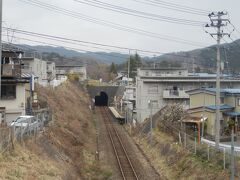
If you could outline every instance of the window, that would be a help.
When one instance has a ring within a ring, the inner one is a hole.
[[[220,103],[223,104],[224,104],[224,97],[220,97]]]
[[[156,76],[161,76],[162,72],[160,71],[156,71]]]
[[[156,109],[159,108],[158,101],[156,100],[150,100],[148,106],[150,110],[152,106],[152,109]]]
[[[147,70],[145,73],[145,76],[149,76],[149,72]]]
[[[15,99],[16,97],[16,85],[2,85],[1,94],[1,98],[4,99]]]
[[[159,108],[158,107],[158,102],[159,101],[155,100],[150,101],[152,102],[152,105],[153,109]]]
[[[24,63],[23,69],[29,69],[30,68],[30,64],[28,63]]]
[[[240,106],[240,98],[237,98],[238,106]]]
[[[182,73],[183,72],[179,71],[179,75],[182,75]]]
[[[158,93],[158,85],[150,85],[148,88],[148,93],[152,94],[157,93]]]

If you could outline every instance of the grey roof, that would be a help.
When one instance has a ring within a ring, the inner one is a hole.
[[[84,65],[56,65],[56,69],[58,67],[63,67],[61,68],[68,67],[84,67]]]
[[[240,94],[240,89],[220,89],[220,93],[227,95],[238,94]],[[216,93],[216,88],[198,88],[200,89],[195,89],[187,91],[185,92],[188,93],[192,93],[197,92],[201,91],[200,92],[204,91],[205,92],[209,92]]]
[[[178,67],[164,67],[160,68],[160,67],[155,68],[149,67],[142,67],[144,68],[140,68],[140,70],[188,70],[186,68]]]

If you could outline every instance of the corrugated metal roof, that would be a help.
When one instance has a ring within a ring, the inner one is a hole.
[[[240,94],[240,89],[220,89],[221,94],[222,93],[231,94]],[[213,92],[216,92],[216,88],[206,88],[205,90]]]
[[[219,108],[221,110],[227,110],[235,108],[231,106],[226,104],[222,104],[224,105],[220,105]],[[214,105],[209,105],[211,106],[207,106],[205,107],[211,110],[216,110],[218,106]]]
[[[235,116],[240,116],[240,112],[225,112],[224,114],[228,116],[237,117]]]
[[[34,76],[36,78],[38,77],[36,76],[32,73],[22,73],[21,76],[23,78],[31,78],[31,76]]]
[[[186,93],[203,92],[207,91],[209,92],[216,93],[216,88],[198,88],[200,89],[195,89],[186,91]],[[240,89],[220,89],[220,93],[227,95],[238,94],[240,94]]]

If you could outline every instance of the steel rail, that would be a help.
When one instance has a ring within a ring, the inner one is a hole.
[[[135,170],[124,145],[116,129],[113,125],[111,121],[111,116],[108,111],[107,107],[102,107],[101,110],[101,112],[104,117],[104,121],[106,125],[108,134],[110,138],[114,151],[115,155],[117,159],[119,168],[121,172],[121,174],[124,180],[127,180],[126,176],[126,172],[124,170],[123,166],[124,166],[121,161],[119,157],[119,152],[117,150],[116,145],[113,139],[113,135],[114,135],[117,137],[117,141],[118,140],[124,155],[126,157],[128,164],[131,168],[132,173],[135,179],[138,180],[139,180],[138,176]],[[114,131],[114,134],[113,133]]]

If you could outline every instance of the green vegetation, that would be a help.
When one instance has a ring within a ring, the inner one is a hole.
[[[112,80],[117,76],[117,71],[115,63],[112,62],[111,66],[110,64],[109,73],[109,79]]]
[[[135,55],[131,55],[130,58],[130,67],[129,76],[130,78],[134,78],[135,80],[135,76],[137,75],[137,68],[140,67],[141,67],[142,63],[141,57],[136,53]]]
[[[79,78],[80,80],[79,75],[80,74],[73,73],[69,73],[67,76],[69,81],[74,82],[79,82]]]

